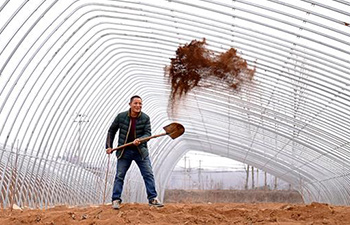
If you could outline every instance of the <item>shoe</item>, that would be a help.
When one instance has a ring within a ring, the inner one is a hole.
[[[160,203],[157,199],[153,199],[149,200],[149,206],[161,207],[165,206],[164,205]]]
[[[116,210],[118,210],[120,208],[121,200],[117,199],[117,200],[112,201],[112,208]]]

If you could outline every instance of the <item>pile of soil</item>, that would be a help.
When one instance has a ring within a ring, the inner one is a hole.
[[[0,224],[8,225],[27,224],[45,224],[49,225],[68,224],[74,224],[89,225],[98,224],[102,225],[113,224],[155,224],[159,225],[174,224],[233,224],[256,225],[306,225],[323,225],[327,224],[332,225],[345,225],[350,224],[350,207],[346,206],[334,206],[326,204],[314,203],[306,205],[302,204],[268,203],[226,203],[204,204],[192,204],[172,203],[166,204],[164,208],[158,208],[150,207],[146,204],[140,204],[124,203],[120,210],[113,210],[110,205],[81,208],[69,208],[62,206],[46,210],[15,210],[11,211],[7,209],[0,212]]]

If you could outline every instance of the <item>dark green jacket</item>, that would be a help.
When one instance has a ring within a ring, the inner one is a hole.
[[[118,146],[125,144],[128,138],[131,123],[130,116],[130,110],[118,114],[109,129],[106,142],[106,148],[113,148],[113,143],[115,136],[116,132],[119,130]],[[140,112],[136,120],[136,138],[141,138],[151,136],[150,118],[146,113]],[[141,155],[143,159],[147,157],[149,153],[147,146],[147,142],[144,142],[137,146],[137,148]],[[125,147],[116,151],[116,155],[118,159],[122,157]]]

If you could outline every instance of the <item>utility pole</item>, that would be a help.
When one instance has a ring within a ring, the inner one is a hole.
[[[87,119],[83,119],[87,117],[87,115],[83,114],[77,113],[77,115],[74,121],[72,122],[77,122],[78,124],[78,144],[77,153],[76,155],[77,159],[76,163],[79,164],[80,164],[81,148],[81,134],[82,128],[81,130],[82,123],[86,123],[90,121]]]

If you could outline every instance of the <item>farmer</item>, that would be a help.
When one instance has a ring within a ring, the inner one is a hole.
[[[116,132],[119,130],[118,146],[131,142],[134,144],[116,151],[117,161],[117,169],[114,184],[112,198],[112,207],[115,209],[119,209],[122,201],[121,197],[125,176],[133,160],[135,161],[140,170],[146,187],[147,196],[150,206],[163,207],[163,205],[157,199],[157,195],[154,177],[152,169],[147,146],[147,142],[140,142],[140,138],[151,136],[150,117],[141,111],[142,107],[142,98],[136,95],[131,97],[129,104],[131,108],[127,111],[119,113],[109,128],[106,143],[106,154],[112,154],[113,142]]]

